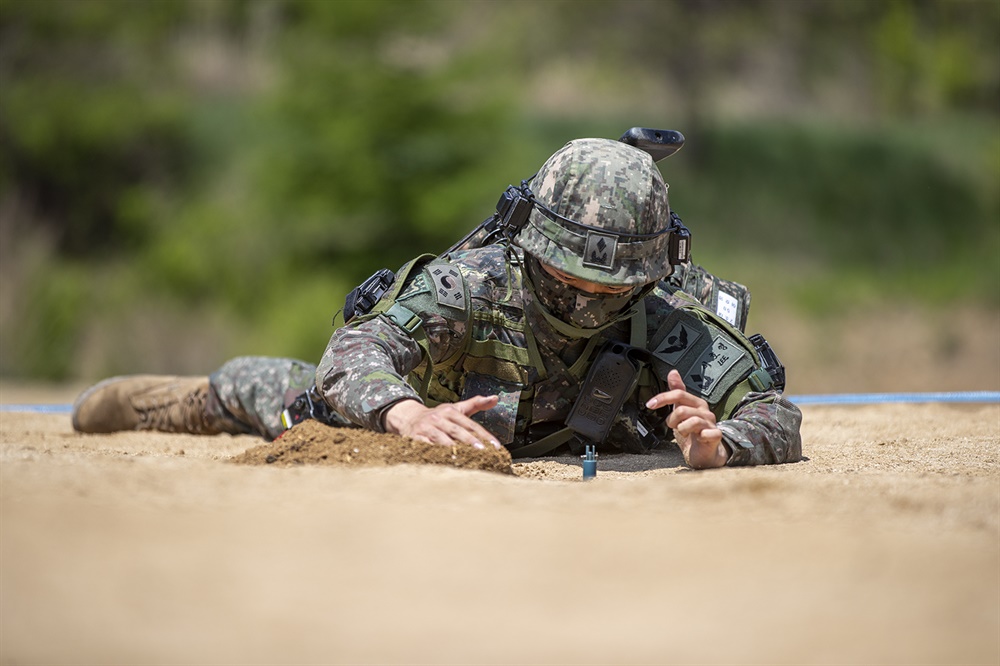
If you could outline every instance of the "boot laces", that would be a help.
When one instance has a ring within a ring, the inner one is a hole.
[[[177,387],[170,386],[160,398],[141,408],[135,408],[139,418],[138,430],[155,430],[167,432],[181,432],[200,434],[207,430],[205,411],[208,395],[207,386],[201,386],[180,394]]]

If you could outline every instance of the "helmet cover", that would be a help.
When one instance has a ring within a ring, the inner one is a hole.
[[[669,208],[666,185],[654,161],[645,151],[615,140],[601,139],[578,139],[568,143],[545,162],[532,181],[534,203],[527,222],[514,242],[535,258],[572,276],[603,285],[626,286],[647,284],[670,275],[672,268],[669,257]]]

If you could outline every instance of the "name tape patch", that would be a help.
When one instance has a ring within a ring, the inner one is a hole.
[[[739,301],[729,294],[719,291],[716,311],[718,315],[731,324],[736,326],[739,318]]]

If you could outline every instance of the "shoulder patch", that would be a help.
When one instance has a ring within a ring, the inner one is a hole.
[[[695,346],[705,329],[693,326],[683,318],[679,318],[673,327],[652,352],[667,364],[676,365],[679,359]]]
[[[466,303],[464,281],[461,272],[455,267],[448,265],[430,265],[427,270],[433,282],[433,288],[438,304],[464,311]]]
[[[747,352],[734,342],[721,335],[717,335],[713,337],[711,345],[707,347],[683,376],[684,383],[688,386],[695,388],[704,396],[710,395],[717,384],[737,362],[748,356]]]
[[[689,296],[680,291],[666,299],[675,308],[668,312],[649,341],[649,348],[652,352],[655,372],[664,380],[670,370],[677,369],[688,390],[704,398],[714,410],[722,405],[722,401],[731,390],[754,370],[756,361],[750,350],[740,342],[738,331],[726,328],[729,324],[716,314],[695,303],[688,302]]]

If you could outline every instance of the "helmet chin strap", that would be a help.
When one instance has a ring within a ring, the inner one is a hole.
[[[651,283],[643,287],[634,297],[631,305],[625,308],[617,314],[611,317],[609,321],[597,327],[587,328],[577,326],[558,318],[549,311],[541,301],[537,294],[535,286],[525,270],[523,274],[524,281],[528,286],[532,296],[533,305],[548,323],[558,332],[570,338],[577,339],[590,338],[598,333],[619,322],[631,318],[641,306],[642,301],[655,287],[656,283]]]

